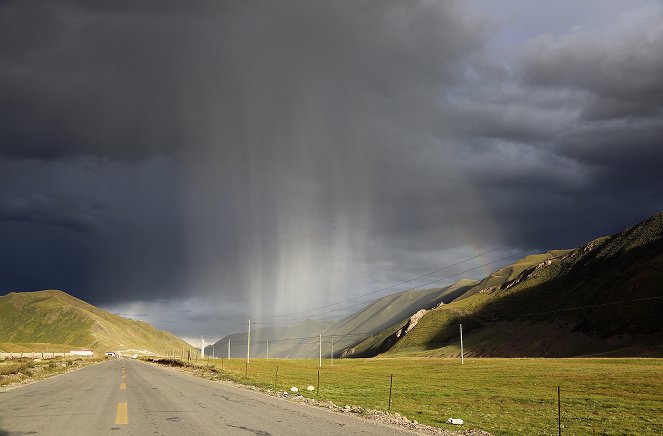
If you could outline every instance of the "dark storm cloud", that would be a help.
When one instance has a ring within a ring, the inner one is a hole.
[[[507,69],[503,61],[486,54],[465,83],[457,87],[447,102],[444,124],[446,135],[450,132],[472,150],[463,166],[506,239],[523,246],[572,246],[589,237],[612,232],[661,208],[662,180],[658,169],[663,161],[663,63],[659,54],[663,48],[663,29],[661,16],[652,16],[634,26],[611,33],[575,33],[570,35],[537,37],[526,45]],[[605,219],[607,209],[612,218]]]
[[[217,316],[299,310],[390,283],[502,244],[515,249],[568,247],[628,225],[661,208],[661,68],[661,20],[649,19],[626,31],[539,37],[503,57],[489,45],[498,26],[485,14],[469,10],[465,2],[337,1],[182,2],[16,2],[0,3],[0,234],[17,252],[2,259],[0,287],[11,290],[61,286],[94,303],[117,305],[119,313],[163,313],[192,329],[181,333],[196,337],[201,325],[213,325]],[[36,278],[18,264],[30,264],[41,273]],[[36,253],[48,241],[47,254]],[[57,269],[48,259],[58,255]]]
[[[74,231],[85,232],[90,231],[94,232],[103,231],[105,227],[103,220],[104,209],[101,205],[88,202],[66,195],[61,195],[47,197],[42,195],[36,195],[32,197],[13,197],[4,198],[0,208],[0,220],[50,225]]]
[[[58,159],[54,161],[18,160],[0,162],[0,239],[3,243],[0,276],[4,290],[30,290],[50,288],[60,288],[97,303],[137,298],[144,289],[158,289],[158,294],[166,297],[183,294],[180,286],[182,273],[178,268],[182,254],[180,215],[178,205],[178,174],[165,159],[125,162],[105,162],[87,158],[74,160]]]
[[[158,2],[149,7],[130,4],[94,7],[84,2],[48,3],[10,2],[2,6],[0,38],[4,55],[0,62],[1,106],[6,110],[0,126],[5,143],[0,152],[8,157],[50,158],[83,154],[96,154],[118,158],[135,157],[207,146],[191,130],[200,129],[209,134],[210,123],[218,124],[224,140],[238,141],[236,126],[258,104],[271,111],[307,98],[333,97],[327,116],[338,117],[336,110],[352,109],[352,105],[370,105],[379,112],[382,101],[362,101],[367,93],[393,99],[410,93],[423,95],[460,72],[456,62],[479,45],[486,32],[469,20],[460,6],[439,6],[424,2],[414,7],[396,2],[336,2],[325,4],[310,2],[193,2],[198,6],[183,14],[177,3]],[[41,23],[39,33],[26,35],[26,23]]]
[[[175,81],[171,75],[174,55],[177,51],[177,31],[173,32],[165,19],[130,14],[117,16],[104,14],[72,4],[52,2],[7,2],[0,10],[0,50],[3,54],[0,64],[0,105],[3,109],[3,116],[0,120],[0,135],[3,139],[0,155],[11,158],[25,158],[49,159],[66,156],[93,154],[112,157],[133,158],[155,153],[172,151],[177,145],[177,102],[173,92]],[[139,29],[148,30],[139,36]]]
[[[560,154],[577,160],[586,166],[593,167],[609,176],[619,174],[635,177],[653,176],[663,160],[663,79],[663,60],[659,54],[663,51],[663,16],[658,16],[638,27],[624,32],[620,37],[602,37],[598,35],[573,35],[557,40],[540,38],[529,45],[523,54],[523,74],[526,82],[536,87],[550,89],[572,90],[586,96],[585,101],[573,108],[579,113],[574,123],[567,123],[565,131],[559,135],[553,143],[555,150]]]
[[[624,118],[643,118],[661,116],[663,96],[663,58],[657,54],[663,52],[663,16],[657,16],[640,26],[623,32],[618,38],[589,34],[570,35],[560,38],[540,37],[528,44],[522,59],[524,76],[528,83],[543,87],[569,89],[588,95],[588,101],[582,112],[582,117],[587,120],[606,120]]]

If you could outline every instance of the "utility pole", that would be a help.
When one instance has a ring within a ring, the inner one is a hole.
[[[462,328],[462,324],[460,324],[460,340],[461,358],[461,364],[464,364],[464,358],[463,343]]]
[[[228,340],[228,353],[227,358],[230,359],[231,346],[231,342],[232,341]]]
[[[331,342],[331,355],[330,353],[331,361],[331,366],[333,366],[334,350],[334,340],[332,337]]]
[[[205,355],[204,348],[204,336],[201,335],[201,359],[204,359]]]
[[[319,341],[319,366],[321,369],[322,365],[322,347],[321,334],[320,332]]]
[[[247,347],[247,362],[246,360],[247,365],[249,364],[250,360],[250,351],[251,325],[251,319],[252,318],[248,317],[248,328]]]

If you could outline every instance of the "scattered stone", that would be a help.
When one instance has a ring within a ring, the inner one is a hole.
[[[408,429],[420,434],[446,436],[491,436],[490,433],[480,430],[474,430],[470,429],[464,430],[450,430],[434,427],[419,423],[415,420],[411,420],[397,412],[391,413],[392,412],[365,409],[361,407],[353,405],[338,406],[330,401],[322,401],[291,394],[286,391],[277,391],[275,392],[268,388],[261,388],[238,383],[233,381],[224,380],[223,382],[233,385],[240,388],[259,391],[265,394],[294,401],[315,407],[321,407],[337,413],[351,413],[359,418],[364,419],[378,423]],[[175,368],[183,372],[195,372],[188,368]],[[298,388],[292,387],[291,392],[298,392]]]

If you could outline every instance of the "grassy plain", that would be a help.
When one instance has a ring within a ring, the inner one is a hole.
[[[444,422],[450,417],[465,419],[464,428],[482,429],[497,435],[557,434],[557,385],[561,387],[562,433],[566,435],[590,435],[663,434],[663,359],[466,359],[462,367],[458,359],[419,358],[336,359],[332,368],[330,360],[324,360],[320,373],[320,392],[307,392],[306,385],[317,386],[318,360],[253,359],[247,369],[244,359],[223,360],[217,359],[206,363],[215,369],[213,376],[273,389],[278,366],[278,390],[285,390],[295,385],[303,395],[341,405],[353,405],[371,409],[386,410],[388,406],[390,375],[393,374],[392,410],[420,422],[439,427],[452,428]]]

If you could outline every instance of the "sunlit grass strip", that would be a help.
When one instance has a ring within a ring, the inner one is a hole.
[[[304,390],[309,385],[317,386],[318,360],[252,359],[245,377],[246,363],[243,359],[223,360],[225,372],[221,373],[221,359],[216,359],[207,363],[217,376],[272,389],[278,365],[278,390],[287,391],[293,386],[299,387],[301,395],[342,405],[355,405],[373,409],[386,410],[388,406],[389,382],[390,374],[394,374],[392,410],[423,423],[448,428],[445,422],[450,416],[465,419],[465,428],[478,428],[497,434],[557,434],[557,385],[561,387],[563,431],[567,434],[663,434],[663,359],[467,359],[462,367],[456,359],[417,358],[335,359],[333,368],[327,360],[321,369],[320,394]]]

